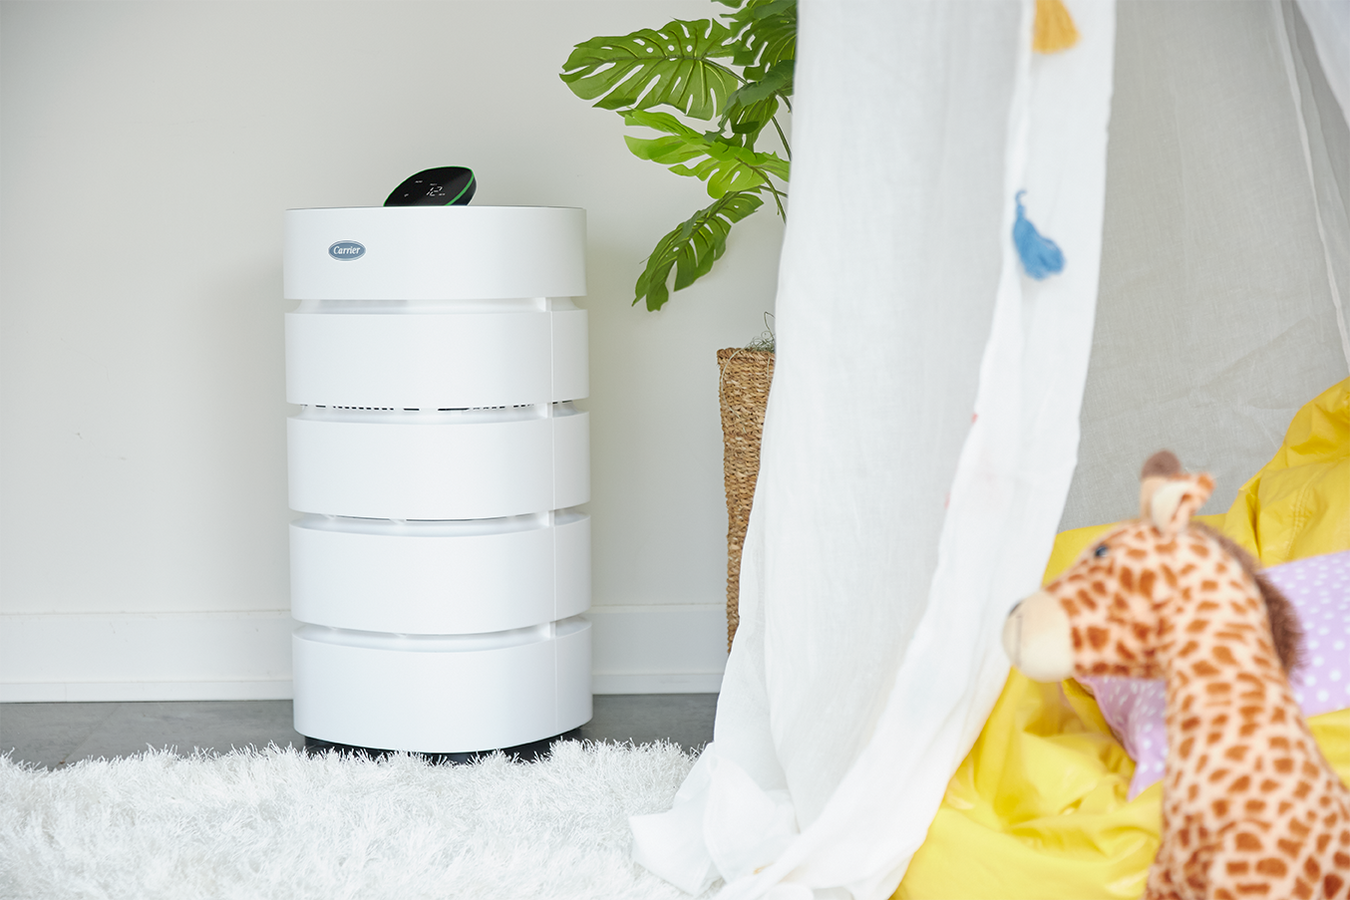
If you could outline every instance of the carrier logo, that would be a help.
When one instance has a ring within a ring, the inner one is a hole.
[[[366,250],[364,245],[355,241],[340,241],[332,244],[328,249],[328,254],[333,258],[339,260],[356,260],[365,254]]]

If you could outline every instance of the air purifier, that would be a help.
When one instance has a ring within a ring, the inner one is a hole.
[[[576,508],[589,500],[589,420],[573,403],[588,395],[587,315],[571,299],[585,294],[585,213],[577,208],[410,206],[288,210],[285,216],[284,293],[300,304],[285,320],[287,400],[301,408],[287,421],[289,504],[300,516],[290,527],[295,729],[315,742],[435,754],[469,753],[531,744],[572,730],[591,719],[591,631],[582,614],[590,606],[590,520]]]

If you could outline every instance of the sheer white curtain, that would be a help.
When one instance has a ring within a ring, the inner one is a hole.
[[[1350,5],[1342,0],[1298,0],[1298,6],[1307,24],[1316,55],[1319,59],[1330,92],[1337,101],[1345,120],[1350,120]]]
[[[1068,2],[1082,39],[1075,48],[1047,57],[1030,52],[1035,2],[802,2],[800,10],[792,201],[777,300],[778,362],[765,429],[759,485],[743,557],[740,627],[724,681],[714,739],[668,814],[634,819],[636,859],[692,893],[724,877],[724,897],[796,896],[845,891],[859,898],[884,897],[894,889],[941,799],[948,778],[973,741],[1008,672],[997,638],[1006,609],[1037,584],[1072,475],[1097,284],[1114,37],[1114,3]],[[1032,222],[1065,252],[1065,271],[1042,282],[1025,277],[1011,239],[1017,191]]]
[[[1067,528],[1111,522],[1131,514],[1137,503],[1137,467],[1152,451],[1169,446],[1187,467],[1214,473],[1218,486],[1204,512],[1225,511],[1239,487],[1274,454],[1294,413],[1309,399],[1350,374],[1350,346],[1345,317],[1350,295],[1350,131],[1329,84],[1332,66],[1319,64],[1317,47],[1336,45],[1350,56],[1350,30],[1315,43],[1293,3],[1187,1],[1120,4],[1097,326],[1084,402],[1080,461],[1061,526]]]

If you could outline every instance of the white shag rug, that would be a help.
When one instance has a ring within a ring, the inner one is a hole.
[[[395,755],[379,761],[274,748],[184,757],[165,751],[112,760],[85,761],[50,773],[0,757],[0,897],[30,900],[92,898],[197,900],[201,898],[284,898],[288,900],[420,900],[424,898],[688,900],[688,895],[631,862],[628,816],[667,809],[694,759],[672,743],[635,746],[567,741],[556,744],[551,755],[532,763],[512,762],[499,754],[470,765],[430,765],[414,757]]]

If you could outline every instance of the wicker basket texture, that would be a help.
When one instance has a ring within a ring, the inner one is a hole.
[[[727,618],[729,650],[738,626],[738,592],[742,552],[759,469],[761,437],[768,396],[774,368],[774,354],[765,350],[724,349],[717,352],[720,375],[719,387],[721,418],[724,441],[724,480],[728,515]]]

